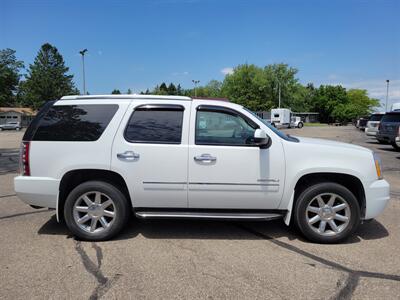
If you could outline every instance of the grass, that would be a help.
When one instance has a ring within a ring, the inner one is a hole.
[[[304,126],[311,127],[317,127],[328,126],[328,124],[324,123],[304,123]]]

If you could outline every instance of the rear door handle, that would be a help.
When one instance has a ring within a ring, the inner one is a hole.
[[[194,159],[195,161],[204,162],[214,162],[218,159],[216,157],[212,156],[209,154],[203,154],[199,156],[195,156]]]
[[[126,151],[122,153],[117,153],[117,157],[120,159],[127,160],[135,160],[140,158],[140,156],[139,154],[132,151]]]

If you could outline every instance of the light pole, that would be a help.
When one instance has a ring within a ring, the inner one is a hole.
[[[197,84],[201,81],[199,80],[192,80],[193,84],[194,82],[195,88],[194,86],[195,97],[197,97]]]
[[[281,85],[279,80],[278,82],[278,108],[282,107],[281,106]]]
[[[385,111],[386,113],[387,111],[388,102],[389,94],[389,80],[386,80],[387,86],[386,100]]]
[[[84,59],[85,53],[89,50],[85,49],[81,51],[78,52],[81,54],[82,58],[82,64],[83,80],[83,95],[86,95],[86,91],[85,76],[85,68]]]

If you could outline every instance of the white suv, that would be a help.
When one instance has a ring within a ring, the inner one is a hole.
[[[274,128],[240,105],[216,100],[197,100],[186,97],[168,96],[126,95],[108,96],[68,96],[45,105],[25,133],[21,150],[21,175],[15,178],[15,190],[23,201],[35,207],[55,208],[58,220],[65,220],[67,227],[79,238],[90,240],[104,240],[115,236],[123,228],[132,212],[139,218],[186,218],[252,220],[268,220],[282,218],[288,226],[293,221],[306,237],[314,242],[331,243],[341,241],[353,232],[361,220],[374,218],[383,211],[389,199],[389,184],[382,178],[379,158],[371,151],[363,147],[330,141],[288,136]]]

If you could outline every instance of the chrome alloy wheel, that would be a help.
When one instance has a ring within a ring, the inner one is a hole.
[[[349,224],[351,216],[350,206],[347,201],[337,194],[331,193],[324,193],[318,195],[311,200],[306,209],[306,220],[309,227],[315,232],[324,236],[335,236],[344,230]]]
[[[103,231],[110,227],[113,223],[115,219],[116,215],[115,204],[111,198],[105,194],[97,191],[92,191],[84,194],[79,197],[76,201],[73,207],[73,214],[74,220],[79,227],[86,232],[93,234],[94,233],[98,233]]]

